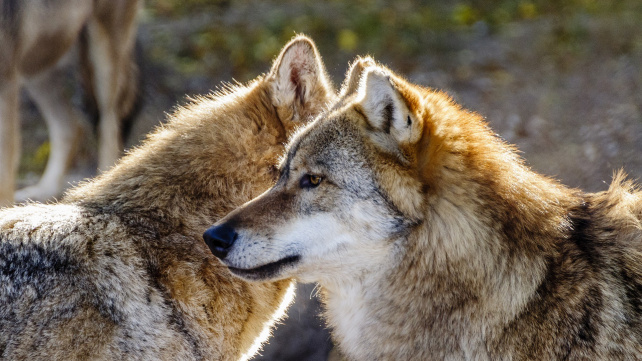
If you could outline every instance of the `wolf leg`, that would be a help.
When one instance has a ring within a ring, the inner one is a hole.
[[[0,207],[10,206],[13,202],[14,196],[15,182],[20,155],[20,148],[21,144],[20,137],[19,106],[19,85],[17,77],[14,73],[0,82]]]
[[[66,74],[63,69],[53,67],[45,72],[28,79],[25,84],[27,91],[38,107],[46,122],[49,133],[50,147],[50,153],[44,173],[37,185],[22,189],[16,192],[15,201],[24,201],[28,199],[43,201],[60,194],[64,185],[64,177],[69,167],[80,138],[80,122],[82,115],[73,106],[64,86]]]
[[[90,20],[87,27],[89,55],[90,60],[93,65],[94,89],[100,114],[99,135],[99,153],[98,166],[100,171],[107,171],[119,158],[122,148],[120,133],[120,119],[118,109],[120,98],[127,89],[128,79],[133,58],[133,51],[137,26],[136,15],[141,2],[137,0],[123,0],[113,1],[98,1],[95,17]]]

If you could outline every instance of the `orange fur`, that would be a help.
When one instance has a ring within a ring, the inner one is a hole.
[[[534,360],[637,359],[642,353],[642,192],[619,173],[606,192],[588,193],[569,188],[526,167],[514,148],[496,136],[478,114],[466,111],[441,92],[411,84],[381,65],[370,65],[360,70],[358,60],[349,74],[360,78],[355,94],[342,93],[339,101],[290,141],[286,158],[281,162],[281,177],[271,189],[226,216],[205,233],[207,242],[226,250],[217,254],[233,273],[248,280],[273,280],[291,277],[320,284],[334,339],[349,360]],[[310,175],[323,180],[310,184]],[[348,79],[343,84],[356,84],[356,79]]]

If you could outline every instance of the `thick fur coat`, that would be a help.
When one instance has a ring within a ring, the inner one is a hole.
[[[276,177],[275,163],[291,133],[318,113],[335,96],[314,43],[300,35],[286,46],[268,73],[247,85],[231,87],[219,94],[200,98],[176,112],[139,147],[123,158],[108,172],[71,190],[59,204],[36,204],[4,209],[0,215],[0,357],[9,360],[116,360],[234,360],[249,356],[256,350],[258,337],[266,338],[268,329],[291,300],[292,280],[251,284],[234,277],[210,252],[200,236],[209,224],[268,188]]]
[[[233,273],[245,279],[266,281],[291,277],[320,284],[332,333],[346,357],[352,360],[629,360],[642,359],[642,192],[619,173],[607,191],[593,194],[571,189],[526,168],[514,149],[494,134],[477,114],[464,110],[441,92],[411,84],[370,59],[357,60],[340,100],[292,140],[280,168],[280,178],[272,189],[225,217],[204,234],[207,242]]]

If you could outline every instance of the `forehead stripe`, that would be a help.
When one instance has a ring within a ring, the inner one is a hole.
[[[289,178],[290,168],[290,166],[292,159],[298,150],[300,145],[300,139],[293,143],[288,151],[288,153],[286,159],[286,161],[283,168],[284,175],[286,179]]]

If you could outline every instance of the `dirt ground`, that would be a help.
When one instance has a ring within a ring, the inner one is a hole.
[[[446,42],[400,61],[383,53],[371,53],[374,57],[417,83],[446,91],[465,107],[484,115],[492,129],[519,149],[529,166],[572,187],[578,187],[590,192],[607,189],[614,171],[624,169],[633,180],[642,178],[642,34],[641,19],[617,19],[594,17],[580,18],[581,36],[570,41],[559,40],[560,20],[543,17],[535,20],[511,22],[498,29],[491,29],[481,21],[465,31],[450,34]],[[178,104],[184,103],[186,95],[207,93],[222,81],[231,81],[230,72],[224,65],[216,76],[186,75],[154,60],[153,50],[167,46],[169,53],[176,40],[167,41],[167,29],[189,29],[190,18],[164,22],[146,19],[141,26],[140,36],[144,58],[144,106],[128,141],[128,146],[135,145]],[[299,285],[296,303],[290,309],[288,318],[277,329],[274,336],[256,360],[326,360],[331,348],[329,332],[324,329],[313,285]],[[47,131],[35,108],[25,97],[22,108],[24,153],[21,170],[21,185],[35,183],[45,158]],[[73,183],[95,173],[95,140],[88,125],[87,139],[69,180]],[[332,56],[336,49],[317,41],[335,84],[340,84],[350,58]]]

